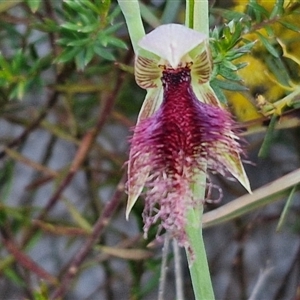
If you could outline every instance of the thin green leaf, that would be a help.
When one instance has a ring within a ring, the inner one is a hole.
[[[85,63],[85,55],[86,53],[85,49],[82,49],[75,57],[75,61],[77,70],[82,70],[80,71],[84,70],[85,66],[86,66]]]
[[[81,228],[86,230],[87,232],[91,232],[92,228],[90,224],[88,222],[82,215],[78,210],[72,203],[67,200],[64,200],[64,204],[65,204],[68,210],[76,224]]]
[[[162,24],[161,23],[160,21],[155,15],[149,8],[149,7],[144,4],[141,1],[140,3],[140,7],[142,18],[150,25],[154,28],[155,28]]]
[[[56,63],[64,63],[69,61],[73,59],[81,50],[80,48],[76,47],[70,49],[70,47],[68,47],[53,61]]]
[[[238,198],[210,212],[205,213],[203,216],[203,227],[208,227],[222,223],[233,219],[246,214],[254,210],[265,206],[270,203],[274,202],[286,196],[294,186],[300,184],[300,169],[298,169],[286,175],[285,175],[274,181],[256,190],[251,194],[248,194]]]
[[[221,65],[219,69],[219,74],[222,76],[226,79],[235,81],[239,81],[242,79],[238,76],[237,72],[233,71],[229,69],[224,66]]]
[[[128,48],[125,42],[124,42],[120,39],[113,37],[109,37],[107,41],[108,44],[127,50]]]
[[[272,38],[273,37],[275,36],[274,32],[273,27],[272,27],[268,25],[267,24],[264,28],[266,31],[268,36]]]
[[[279,232],[281,230],[284,223],[286,221],[289,210],[291,208],[292,202],[295,199],[294,196],[296,189],[297,186],[295,185],[293,189],[291,191],[286,203],[282,212],[276,228],[276,231]]]
[[[291,81],[291,78],[289,77],[289,73],[286,67],[286,66],[281,59],[276,59],[272,56],[266,56],[265,59],[265,61],[269,69],[271,74],[274,75],[274,76],[278,82],[285,86],[289,86]]]
[[[180,1],[168,0],[166,2],[166,4],[163,13],[161,17],[161,23],[164,24],[173,23],[175,19],[178,14],[181,3]]]
[[[250,0],[249,2],[249,6],[252,7],[253,10],[257,17],[257,21],[261,21],[261,16],[268,16],[269,14],[269,13],[266,9],[266,8],[256,2],[256,0]]]
[[[83,29],[83,25],[81,24],[76,24],[68,22],[65,23],[60,26],[65,29],[76,31],[78,31],[79,32],[82,27]]]
[[[82,4],[87,6],[90,10],[97,14],[100,14],[101,12],[101,11],[100,7],[98,7],[95,5],[94,5],[92,1],[88,0],[81,0]],[[103,2],[102,5],[103,6],[104,6]]]
[[[86,50],[84,62],[85,66],[87,66],[94,56],[95,53],[93,48],[92,47],[88,47]]]
[[[108,60],[114,61],[115,59],[114,55],[110,53],[107,49],[96,46],[95,48],[94,46],[94,49],[95,53],[99,55],[101,57]]]
[[[67,46],[76,47],[81,47],[86,45],[91,41],[90,38],[86,38],[82,39],[74,40],[70,42],[68,42]]]
[[[41,0],[26,0],[27,4],[32,12],[35,13],[39,8],[41,4]]]
[[[73,10],[77,12],[79,15],[79,13],[84,14],[90,14],[90,11],[83,5],[79,2],[78,1],[70,0],[64,0],[63,3]]]
[[[271,147],[274,135],[275,125],[276,127],[277,116],[274,114],[272,117],[269,125],[262,145],[259,151],[258,156],[263,158],[267,157],[269,151]]]
[[[225,19],[228,20],[232,20],[239,21],[244,19],[249,18],[247,15],[241,12],[237,12],[237,11],[220,8],[214,8],[214,6],[211,10],[212,13],[221,16]]]
[[[258,36],[260,40],[265,47],[268,51],[268,52],[274,56],[274,57],[279,58],[279,55],[277,51],[271,44],[268,39],[263,36],[263,35],[258,32],[255,33],[258,35]]]
[[[288,29],[294,31],[298,33],[300,32],[300,27],[298,25],[292,24],[292,23],[281,20],[280,19],[279,23]]]
[[[117,24],[112,25],[108,27],[101,31],[102,34],[107,36],[113,34],[111,33],[115,33],[118,29],[122,27],[122,24],[121,23],[117,23]]]
[[[275,17],[281,16],[284,12],[284,0],[277,0],[271,13],[269,17],[271,19]]]
[[[227,104],[227,99],[223,92],[223,91],[218,85],[214,83],[214,81],[213,79],[210,83],[210,84],[214,91],[219,101],[224,104]]]
[[[218,87],[226,90],[241,91],[246,91],[248,90],[247,87],[244,86],[236,82],[230,81],[226,81],[215,78],[213,81],[214,86],[218,86]]]
[[[98,29],[99,25],[96,23],[92,23],[94,24],[89,24],[82,27],[77,31],[80,32],[85,33],[89,33],[93,32]]]
[[[222,63],[223,67],[228,69],[232,71],[236,71],[237,69],[237,68],[233,63],[228,60],[224,60]]]
[[[18,273],[11,268],[7,268],[3,271],[5,275],[5,276],[9,278],[16,286],[21,286],[25,287],[25,285],[24,281]]]

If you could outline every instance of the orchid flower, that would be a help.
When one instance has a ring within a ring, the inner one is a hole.
[[[243,152],[234,129],[234,122],[229,112],[222,106],[209,84],[209,80],[212,72],[212,63],[208,46],[208,39],[206,35],[178,24],[167,24],[158,27],[143,37],[138,43],[135,64],[135,77],[138,85],[147,90],[146,98],[141,109],[131,142],[131,146],[128,165],[128,200],[126,212],[127,219],[133,206],[141,194],[145,194],[144,223],[144,230],[146,235],[150,226],[160,220],[161,226],[177,239],[180,245],[188,247],[188,240],[185,230],[187,209],[194,207],[197,202],[206,200],[197,198],[190,187],[196,183],[197,173],[209,171],[228,177],[235,177],[250,193],[250,185],[242,164],[240,156]],[[211,182],[207,184],[214,186]]]

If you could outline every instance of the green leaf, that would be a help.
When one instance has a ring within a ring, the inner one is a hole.
[[[285,86],[289,86],[291,81],[291,78],[289,77],[289,73],[286,66],[282,60],[281,59],[277,59],[272,56],[266,56],[265,61],[270,71],[270,73],[274,75],[274,76],[278,81],[280,83]]]
[[[91,232],[92,228],[90,224],[78,210],[70,201],[66,200],[64,202],[72,218],[79,227],[86,230],[87,232]]]
[[[83,24],[76,24],[68,22],[67,22],[63,24],[62,23],[61,27],[67,29],[75,31],[78,31],[78,33],[83,26],[81,25]]]
[[[13,181],[13,173],[15,164],[14,161],[10,160],[6,160],[8,161],[3,162],[2,166],[0,170],[0,193],[1,203],[4,203],[8,196],[11,190]],[[0,210],[1,212],[1,208],[0,206]],[[1,220],[0,223],[1,225]]]
[[[253,10],[256,17],[256,19],[259,23],[262,19],[262,16],[266,16],[266,18],[269,14],[269,12],[261,5],[256,2],[256,0],[249,0],[249,8],[250,6]]]
[[[219,69],[219,74],[222,76],[226,79],[235,81],[239,81],[242,79],[238,76],[237,72],[233,71],[229,69],[223,65],[221,65]]]
[[[265,136],[263,143],[259,151],[258,156],[263,158],[267,157],[267,155],[271,147],[273,140],[274,136],[274,132],[276,123],[278,120],[277,116],[274,114],[272,117]]]
[[[249,18],[249,16],[241,12],[237,12],[237,11],[220,8],[212,8],[211,11],[214,15],[214,13],[218,15],[223,17],[223,18],[227,20],[231,20],[240,21],[244,19]]]
[[[105,59],[109,60],[114,61],[115,59],[114,55],[110,53],[107,49],[100,47],[97,46],[95,47],[94,48],[95,53],[104,58]]]
[[[287,218],[288,213],[291,207],[293,200],[295,199],[294,196],[297,186],[296,184],[291,191],[289,196],[287,200],[283,210],[280,216],[280,218],[277,225],[276,230],[277,232],[280,231],[283,225]]]
[[[224,104],[227,104],[227,99],[223,92],[223,91],[214,81],[215,79],[211,81],[210,84],[214,91],[219,101]]]
[[[86,7],[79,2],[78,1],[70,0],[64,0],[63,3],[73,10],[79,14],[81,13],[82,14],[89,14],[90,12]]]
[[[24,288],[25,284],[23,280],[20,275],[18,275],[16,271],[15,271],[11,268],[7,268],[3,271],[5,275],[5,276],[11,280],[16,286],[23,286]]]
[[[39,8],[41,4],[41,0],[26,0],[26,2],[32,12],[35,13]]]
[[[300,29],[300,27],[296,25],[289,22],[284,21],[280,20],[279,23],[288,29],[296,32],[299,33]]]
[[[166,3],[164,10],[161,17],[161,23],[164,24],[173,23],[175,20],[181,5],[181,2],[179,1],[167,0]]]
[[[258,36],[260,40],[265,47],[268,51],[268,52],[274,56],[274,57],[279,58],[279,55],[277,51],[271,44],[268,39],[258,32],[255,33],[258,35]]]
[[[77,47],[81,47],[86,45],[90,42],[92,41],[88,38],[84,38],[84,39],[73,40],[73,41],[67,43],[67,46]]]
[[[75,57],[75,61],[77,69],[80,70],[84,70],[85,66],[86,66],[85,61],[85,51],[83,48]]]
[[[250,52],[250,51],[253,47],[255,45],[256,41],[252,41],[254,42],[246,42],[246,44],[238,48],[238,52],[241,53],[246,53]]]
[[[110,26],[103,30],[102,31],[101,33],[106,36],[111,34],[118,30],[118,29],[122,27],[122,23],[117,23],[119,24],[115,24]]]
[[[80,48],[76,47],[72,48],[68,47],[53,61],[56,63],[64,63],[69,61],[73,59],[81,50]]]
[[[91,47],[90,47],[86,49],[85,58],[84,62],[85,66],[87,66],[94,56],[95,53],[93,48]]]
[[[12,79],[12,73],[11,66],[8,61],[4,58],[4,57],[0,52],[0,77],[1,77],[8,81]]]
[[[275,3],[274,7],[269,17],[271,19],[275,17],[281,16],[284,12],[284,0],[277,0]]]
[[[237,69],[237,67],[232,63],[228,60],[224,60],[222,64],[223,66],[224,67],[233,71],[236,71]]]
[[[99,15],[100,13],[101,15],[101,9],[99,4],[99,7],[95,6],[97,5],[94,5],[92,1],[88,0],[81,0],[82,4],[85,5],[91,10],[95,13]],[[102,5],[104,4],[102,3],[100,4]],[[108,5],[107,9],[109,7]]]
[[[79,30],[78,28],[78,32],[89,33],[94,32],[99,26],[99,24],[95,23],[91,24],[89,24],[80,28]]]
[[[275,36],[274,31],[272,27],[268,25],[267,24],[264,28],[266,31],[268,36],[270,37],[274,37]]]
[[[244,86],[239,83],[231,81],[226,81],[215,78],[213,81],[214,85],[219,87],[220,88],[227,90],[238,91],[246,91],[248,90],[247,87]]]
[[[120,39],[113,37],[109,37],[107,43],[114,46],[125,49],[126,51],[128,48],[125,42],[124,42]]]
[[[144,21],[145,20],[150,26],[151,24],[151,27],[155,28],[161,25],[161,23],[157,16],[155,15],[149,7],[141,2],[140,1],[140,5],[141,15]]]

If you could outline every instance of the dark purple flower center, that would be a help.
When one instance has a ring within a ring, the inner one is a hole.
[[[164,168],[166,173],[170,175],[175,173],[181,175],[183,171],[183,166],[190,167],[196,164],[200,157],[203,161],[207,154],[207,148],[211,142],[220,138],[223,131],[223,120],[217,120],[220,118],[219,109],[200,102],[196,97],[191,86],[191,77],[189,67],[176,70],[165,70],[161,79],[163,84],[164,92],[164,97],[162,105],[160,109],[155,115],[156,121],[161,125],[153,129],[151,138],[156,145],[156,165]]]

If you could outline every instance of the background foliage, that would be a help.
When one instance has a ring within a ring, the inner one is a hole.
[[[135,85],[133,74],[133,56],[124,22],[116,2],[107,0],[71,0],[59,1],[18,0],[14,1],[0,1],[0,188],[0,299],[152,299],[156,297],[161,258],[161,244],[150,235],[148,240],[143,239],[141,214],[143,203],[139,201],[129,222],[125,221],[125,164],[127,157],[128,139],[145,93]],[[299,87],[300,1],[234,1],[216,1],[211,3],[211,48],[215,66],[211,84],[221,100],[234,113],[247,140],[248,159],[252,162],[247,167],[253,190],[299,168],[300,143],[299,134]],[[209,228],[204,231],[217,299],[299,299],[300,287],[300,247],[299,230],[300,200],[296,186],[281,191],[279,198],[269,189],[270,200],[282,200],[243,215],[224,225]],[[148,31],[162,23],[183,22],[185,3],[178,1],[142,1],[141,6],[142,15]],[[240,196],[245,192],[237,184],[216,179],[224,192],[223,202],[207,204],[208,212]],[[169,274],[168,299],[174,299],[173,276]],[[186,275],[186,299],[192,287]],[[170,253],[170,269],[172,269],[172,257]]]

